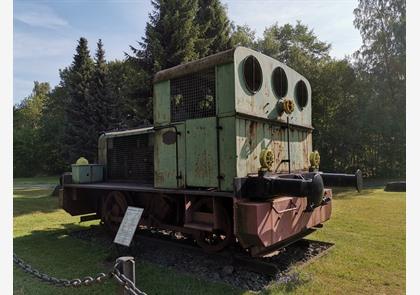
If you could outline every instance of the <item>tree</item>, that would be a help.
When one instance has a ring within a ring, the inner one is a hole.
[[[115,111],[116,123],[113,127],[115,129],[122,129],[138,127],[144,125],[150,125],[153,119],[152,102],[151,96],[144,96],[144,88],[149,82],[149,75],[143,70],[129,60],[127,61],[116,61],[108,62],[109,73],[110,95],[111,97],[118,98],[116,102],[117,104],[114,110]]]
[[[42,142],[40,138],[41,119],[43,111],[43,107],[48,97],[50,91],[50,87],[48,83],[40,83],[35,81],[32,93],[19,104],[13,108],[13,114],[14,118],[13,129],[14,134],[13,139],[13,145],[14,155],[13,159],[14,173],[15,176],[33,176],[39,173],[43,159],[40,153],[40,146]]]
[[[313,125],[316,129],[314,136],[314,149],[318,150],[322,156],[321,161],[323,171],[337,171],[353,173],[359,168],[365,170],[365,163],[360,160],[364,158],[364,146],[369,143],[362,131],[364,126],[361,123],[361,110],[365,107],[363,104],[363,97],[359,94],[360,83],[350,62],[350,60],[332,60],[320,62],[315,81],[311,81],[313,95],[312,104],[312,121]]]
[[[95,122],[94,131],[97,134],[103,131],[107,131],[116,127],[118,123],[118,104],[119,96],[113,94],[109,68],[109,66],[105,58],[105,49],[104,51],[102,40],[99,39],[94,61],[95,61],[91,84],[90,97],[90,108]]]
[[[49,94],[47,99],[44,104],[42,111],[42,115],[40,125],[40,130],[39,134],[40,142],[38,146],[40,157],[42,160],[42,164],[39,168],[41,173],[52,175],[60,174],[68,168],[62,156],[64,148],[63,143],[63,137],[65,125],[65,116],[63,103],[65,96],[65,90],[60,86],[56,86]]]
[[[372,145],[370,151],[371,155],[371,174],[385,176],[398,175],[405,176],[405,68],[406,47],[405,42],[406,5],[404,0],[360,0],[358,6],[354,11],[355,17],[354,24],[361,34],[364,45],[355,53],[356,63],[360,77],[367,81],[368,87],[365,97],[367,101],[366,117],[371,125],[370,134]]]
[[[295,25],[287,24],[280,26],[276,23],[264,31],[263,39],[258,40],[258,47],[262,52],[275,58],[286,64],[303,75],[310,81],[312,90],[312,123],[316,130],[313,135],[313,147],[321,153],[321,168],[325,171],[336,171],[353,172],[357,168],[362,168],[363,164],[358,160],[362,157],[360,144],[361,138],[353,130],[359,130],[361,100],[357,90],[359,86],[356,74],[351,63],[347,60],[334,60],[329,53],[331,45],[317,38],[314,32],[300,22]]]
[[[84,156],[90,161],[94,161],[96,157],[96,147],[98,134],[96,134],[94,117],[92,116],[91,101],[90,96],[92,75],[94,67],[93,59],[91,59],[86,38],[80,38],[73,61],[70,67],[60,72],[61,80],[61,86],[63,86],[66,92],[65,107],[65,125],[63,142],[64,146],[63,152],[65,161],[69,164],[75,162],[79,157]]]
[[[242,46],[250,48],[256,49],[257,45],[256,43],[256,39],[255,34],[257,33],[253,30],[247,25],[236,25],[236,26],[232,24],[232,29],[233,31],[231,37],[231,42],[233,46]]]
[[[205,38],[211,38],[211,29],[207,27],[206,34],[200,33],[200,26],[198,25],[196,17],[199,11],[198,0],[182,0],[178,1],[168,0],[152,0],[152,4],[154,8],[153,12],[149,14],[149,20],[146,25],[145,36],[138,44],[139,48],[130,46],[133,55],[126,54],[128,67],[124,66],[124,70],[129,70],[134,69],[137,73],[134,78],[138,79],[141,83],[134,85],[127,97],[133,104],[127,115],[123,120],[130,125],[141,122],[151,121],[151,112],[153,89],[153,77],[155,73],[163,69],[168,68],[190,61],[198,59],[201,55],[197,50],[201,50],[201,54],[205,54],[209,51],[204,47],[205,42]],[[207,26],[207,22],[211,22],[211,19],[203,20],[203,26]],[[138,116],[145,113],[149,115],[142,117]]]
[[[226,12],[226,8],[221,4],[219,0],[199,0],[199,12],[198,10],[196,21],[200,29],[200,38],[197,45],[197,50],[200,58],[231,48],[231,42],[230,38],[231,30],[231,25]]]
[[[329,50],[330,52],[331,45],[325,42],[319,40],[312,30],[298,21],[296,25],[286,24],[280,27],[277,23],[265,29],[262,40],[259,40],[258,47],[262,52],[290,66],[302,74],[309,73],[316,65],[319,61],[330,59]]]
[[[134,54],[134,58],[138,61],[140,66],[151,76],[158,71],[167,68],[172,67],[179,64],[197,59],[199,55],[196,50],[200,35],[199,29],[196,23],[196,16],[198,12],[198,5],[197,0],[166,1],[162,0],[152,0],[154,11],[149,16],[149,21],[146,25],[145,37],[138,43],[141,48],[130,47]]]

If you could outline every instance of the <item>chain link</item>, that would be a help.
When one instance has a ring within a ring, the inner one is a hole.
[[[114,277],[121,286],[123,286],[126,291],[133,295],[148,295],[134,286],[136,285],[132,282],[132,281],[119,271],[118,267],[118,263],[117,262],[114,266],[114,268],[113,273]]]
[[[13,261],[22,269],[26,272],[34,276],[43,281],[54,285],[60,287],[74,287],[89,286],[96,283],[97,284],[102,283],[108,279],[114,277],[119,284],[124,287],[126,291],[133,295],[147,295],[147,294],[136,288],[134,283],[118,270],[119,263],[115,263],[113,270],[112,270],[106,274],[104,273],[98,273],[95,277],[87,276],[83,278],[77,278],[72,280],[64,279],[59,279],[41,272],[22,260],[13,252]]]
[[[30,265],[30,264],[26,263],[15,254],[13,254],[13,261],[22,269],[26,272],[34,276],[43,281],[57,286],[64,287],[72,287],[89,286],[95,283],[102,283],[107,279],[112,277],[112,271],[107,274],[103,273],[98,273],[95,277],[87,276],[81,279],[75,279],[71,280],[65,279],[58,279],[54,277],[41,272]]]

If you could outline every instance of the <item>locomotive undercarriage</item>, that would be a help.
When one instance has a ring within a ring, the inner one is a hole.
[[[116,233],[126,210],[127,206],[133,206],[145,208],[139,225],[181,232],[192,236],[196,241],[198,245],[208,252],[217,252],[230,246],[236,241],[253,256],[259,256],[291,243],[310,233],[313,228],[317,227],[330,218],[332,199],[331,190],[322,188],[322,201],[316,208],[308,208],[308,202],[306,196],[278,194],[260,199],[253,199],[246,195],[240,196],[236,193],[222,192],[207,190],[176,190],[158,189],[148,186],[123,183],[105,183],[80,184],[64,183],[60,193],[61,207],[72,215],[82,215],[81,220],[100,219],[111,233]]]

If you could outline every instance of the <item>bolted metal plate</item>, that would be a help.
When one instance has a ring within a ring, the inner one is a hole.
[[[176,143],[177,135],[175,131],[166,131],[166,132],[162,134],[162,140],[164,144],[170,145]]]

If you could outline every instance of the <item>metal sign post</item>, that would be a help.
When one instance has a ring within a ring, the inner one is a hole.
[[[115,235],[114,243],[129,247],[132,241],[135,232],[137,228],[142,215],[144,209],[142,208],[128,206],[121,224],[120,225],[116,237]],[[135,289],[135,266],[134,257],[129,256],[118,258],[116,262],[121,273],[123,275],[131,282]],[[118,294],[123,295],[127,295],[132,294],[126,287],[125,285],[121,285],[119,289]]]
[[[118,265],[120,272],[130,280],[133,284],[135,287],[135,262],[133,257],[129,256],[124,256],[126,257],[120,257],[116,260],[116,264]],[[128,295],[132,294],[130,291],[126,290],[126,289],[122,284],[119,288],[118,294],[121,295]]]

